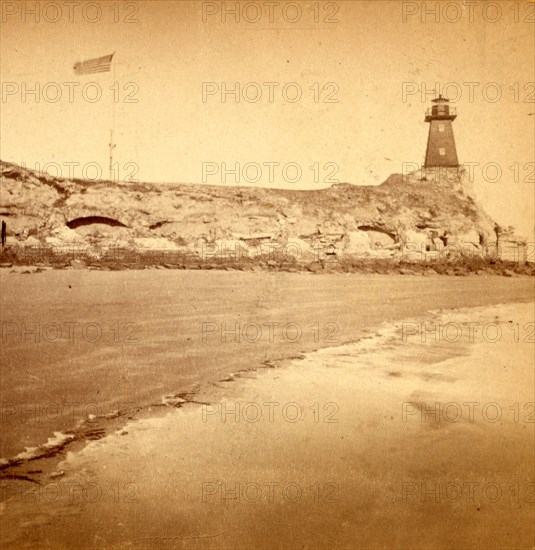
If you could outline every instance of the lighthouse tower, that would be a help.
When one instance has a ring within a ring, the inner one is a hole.
[[[439,167],[459,168],[459,164],[456,149],[453,131],[452,124],[456,117],[455,109],[450,109],[449,103],[448,99],[439,94],[438,97],[432,100],[433,106],[426,113],[425,121],[430,123],[424,169]]]

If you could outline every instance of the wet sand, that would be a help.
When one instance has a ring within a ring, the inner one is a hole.
[[[15,274],[2,269],[0,273],[1,292],[0,315],[2,326],[2,383],[0,389],[2,425],[0,457],[11,458],[25,449],[44,443],[56,432],[66,433],[78,426],[83,438],[99,437],[106,433],[106,421],[79,427],[88,417],[113,416],[118,408],[125,417],[166,400],[165,396],[190,395],[234,372],[252,370],[301,353],[357,340],[383,321],[394,321],[434,309],[533,300],[534,290],[533,279],[478,276],[460,277],[338,274],[317,276],[298,273],[257,273],[206,271],[137,271],[105,272],[81,270],[57,270],[28,275]],[[256,341],[255,325],[262,329]]]
[[[471,308],[405,319],[403,323],[389,323],[359,342],[306,353],[302,359],[286,361],[280,368],[247,373],[199,393],[210,405],[187,405],[162,417],[130,422],[125,428],[68,456],[57,468],[65,473],[12,496],[3,505],[3,524],[15,527],[3,535],[5,548],[183,548],[187,549],[306,548],[409,548],[428,549],[531,548],[535,539],[534,502],[535,463],[533,337],[534,303]],[[447,335],[435,341],[432,329],[424,344],[416,329],[426,321],[462,330],[459,342],[448,328]],[[494,326],[501,326],[502,336],[492,343]],[[470,342],[469,323],[480,323]]]

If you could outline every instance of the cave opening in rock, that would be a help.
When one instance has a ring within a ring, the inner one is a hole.
[[[119,221],[115,219],[107,217],[99,216],[89,216],[83,217],[76,218],[66,223],[67,226],[71,229],[76,229],[76,228],[94,224],[102,224],[107,225],[113,227],[127,227],[126,225]]]

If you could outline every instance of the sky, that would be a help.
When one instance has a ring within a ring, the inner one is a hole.
[[[459,160],[470,167],[478,201],[501,225],[514,225],[520,234],[534,241],[535,131],[535,2],[406,2],[402,1],[270,2],[157,1],[143,2],[1,2],[0,77],[2,84],[0,158],[66,177],[108,178],[110,129],[114,127],[114,177],[124,181],[178,182],[310,189],[328,187],[337,181],[362,185],[379,184],[389,176],[423,164],[428,128],[423,118],[437,88],[450,98],[458,116],[453,125]],[[110,73],[78,76],[73,73],[74,62],[116,52]]]

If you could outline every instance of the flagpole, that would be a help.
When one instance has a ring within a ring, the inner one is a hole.
[[[113,80],[115,80],[115,66],[113,62],[113,58],[116,52],[114,52],[110,55],[104,56],[83,61],[82,59],[74,65],[74,70],[75,74],[82,75],[99,73],[111,71]],[[115,121],[115,103],[114,86],[111,86],[112,94],[112,106],[109,148],[109,177],[110,181],[113,181],[113,150],[115,149],[116,145],[114,141]]]
[[[112,175],[113,171],[113,150],[115,147],[114,140],[115,118],[115,96],[114,92],[115,78],[115,65],[113,57],[112,60],[112,92],[111,96],[112,100],[112,125],[110,131],[109,154],[109,177],[110,181],[113,181]]]

